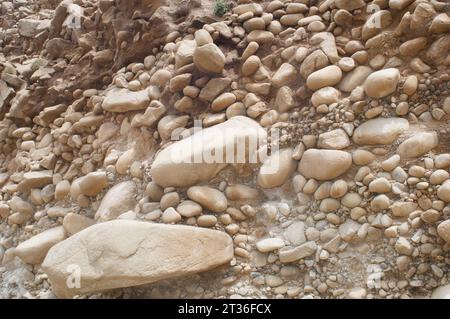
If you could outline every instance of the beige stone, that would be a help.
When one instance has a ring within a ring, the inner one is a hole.
[[[213,212],[217,213],[224,212],[228,205],[227,199],[223,193],[216,189],[208,186],[191,186],[187,191],[187,196],[193,201],[198,203],[207,209]]]
[[[371,68],[367,66],[361,65],[362,66],[358,66],[343,77],[339,84],[339,89],[344,92],[351,92],[357,87],[363,84],[367,77],[372,73],[372,69]]]
[[[352,155],[354,164],[361,166],[363,166],[372,163],[375,159],[376,158],[374,154],[366,150],[360,149],[358,149],[354,151]]]
[[[308,88],[314,91],[329,86],[333,86],[339,83],[342,77],[342,72],[339,66],[331,65],[324,68],[314,72],[308,76],[306,83]]]
[[[118,220],[97,224],[87,228],[53,247],[48,253],[41,267],[48,276],[51,283],[53,292],[60,298],[70,298],[77,294],[88,294],[105,290],[141,285],[169,278],[188,275],[212,269],[230,261],[233,256],[233,246],[231,238],[223,232],[201,228],[178,225],[167,225],[129,220]],[[66,283],[73,270],[69,265],[76,265],[80,275],[80,288],[68,288]]]
[[[355,131],[353,135],[353,139],[355,143],[362,145],[376,145],[378,144],[385,145],[393,143],[398,137],[398,136],[409,128],[409,124],[406,119],[398,118],[376,118],[365,122],[358,127]]]
[[[178,129],[184,128],[187,124],[189,120],[189,116],[187,115],[178,116],[174,115],[166,115],[159,121],[157,126],[158,132],[163,140],[171,140],[172,136],[172,132],[173,133],[177,136]]]
[[[411,137],[407,139],[399,145],[398,150],[398,154],[403,158],[415,158],[420,156],[426,153],[436,147],[439,143],[438,136],[436,132],[420,132],[415,134]]]
[[[236,162],[237,158],[232,156],[229,158],[225,157],[215,158],[207,157],[213,150],[217,150],[218,154],[222,149],[222,155],[226,153],[226,149],[234,148],[238,140],[245,138],[255,139],[256,143],[262,145],[262,141],[266,138],[266,132],[254,121],[246,117],[236,116],[227,121],[209,128],[204,129],[200,132],[182,140],[174,143],[159,152],[152,164],[150,171],[151,176],[155,182],[164,187],[172,186],[181,187],[186,187],[194,185],[200,182],[208,181],[229,164]],[[252,153],[251,148],[246,148],[244,153]],[[194,159],[200,159],[196,163]]]
[[[103,110],[110,112],[125,112],[138,110],[145,109],[149,105],[150,101],[149,91],[147,89],[135,92],[120,88],[116,88],[107,92],[102,104]]]
[[[182,202],[176,207],[176,211],[182,216],[188,218],[197,216],[201,215],[202,211],[202,206],[197,203],[193,201],[189,200],[186,200]]]
[[[389,95],[395,92],[400,78],[400,74],[397,68],[388,68],[373,73],[368,76],[364,84],[364,88],[366,93],[369,97],[376,98],[381,98]]]
[[[312,178],[323,181],[324,180],[331,180],[345,173],[351,166],[352,162],[352,158],[351,154],[343,151],[335,150],[330,150],[308,149],[302,156],[299,166],[299,170],[302,175],[308,178]]]
[[[438,225],[437,229],[438,235],[448,243],[450,243],[450,219],[447,220],[442,222]]]
[[[225,193],[228,199],[233,201],[244,200],[252,200],[258,198],[259,194],[258,190],[249,186],[242,184],[234,184],[236,185],[231,185],[229,186],[225,189]]]
[[[259,252],[263,253],[267,253],[272,251],[277,250],[285,246],[284,242],[282,239],[278,238],[268,238],[260,240],[256,244],[256,246]]]
[[[49,184],[52,183],[52,171],[48,170],[44,170],[46,171],[33,171],[24,173],[22,179],[18,185],[17,187],[18,191],[24,192],[28,192],[31,188],[39,188]]]
[[[265,188],[272,188],[280,186],[286,182],[287,180],[295,170],[297,163],[292,157],[293,152],[291,148],[287,149],[283,149],[273,154],[268,158],[266,159],[261,167],[257,177],[257,182],[260,187]]]
[[[69,236],[70,236],[96,223],[93,219],[92,219],[82,215],[73,213],[69,213],[64,217],[63,221],[63,225],[64,229]]]
[[[289,63],[283,63],[275,73],[272,78],[272,82],[275,87],[281,87],[285,85],[289,84],[295,81],[297,74],[297,72],[293,65]]]
[[[314,254],[317,248],[317,244],[313,241],[309,241],[297,247],[293,248],[286,248],[279,251],[279,256],[281,264],[282,263],[288,263],[296,261],[312,255]]]
[[[121,214],[129,210],[132,210],[136,204],[135,196],[136,194],[136,186],[134,182],[130,181],[125,181],[115,185],[105,194],[95,215],[95,219],[100,221],[104,221],[111,220],[117,218]]]
[[[445,202],[450,203],[450,181],[446,181],[448,182],[444,182],[438,189],[437,194],[439,198]]]
[[[330,149],[339,149],[337,150],[343,149],[349,146],[350,145],[350,141],[348,136],[343,129],[337,129],[324,133],[320,134],[319,137],[317,145],[319,148]]]
[[[242,66],[242,75],[245,76],[250,76],[252,75],[259,69],[261,62],[259,57],[255,55],[252,55],[246,59]]]
[[[218,46],[213,43],[209,43],[196,48],[194,53],[193,60],[195,64],[199,69],[201,71],[207,73],[221,73],[224,67],[226,60],[225,56]]]
[[[73,199],[77,199],[80,194],[88,196],[94,196],[101,192],[105,188],[108,186],[108,180],[107,176],[105,172],[97,171],[99,172],[92,172],[86,175],[75,180],[72,184],[70,189],[71,195]]]
[[[56,244],[61,241],[65,239],[65,234],[64,230],[62,226],[51,228],[42,232],[23,242],[16,247],[15,251],[15,255],[19,257],[23,262],[30,264],[40,264],[44,259],[49,249]]]
[[[333,87],[324,87],[315,92],[312,96],[311,99],[313,106],[317,107],[320,105],[325,104],[327,105],[338,102],[340,98],[340,91],[339,91]]]
[[[294,93],[290,87],[286,86],[282,86],[282,87],[278,89],[275,100],[274,104],[280,113],[281,112],[286,112],[293,108],[295,105],[294,97]]]

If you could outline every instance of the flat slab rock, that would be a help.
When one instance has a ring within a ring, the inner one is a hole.
[[[147,89],[135,92],[124,89],[113,89],[107,93],[105,98],[102,103],[102,107],[105,111],[112,112],[125,112],[139,110],[144,109],[148,106],[150,102],[150,98],[149,93]]]
[[[377,118],[368,121],[360,125],[354,132],[353,137],[354,142],[360,145],[388,145],[393,143],[399,136],[401,134],[409,129],[409,124],[408,120],[401,118]]]
[[[18,185],[18,190],[22,192],[27,192],[32,188],[38,188],[49,184],[52,183],[52,171],[48,170],[44,170],[46,171],[33,171],[24,173],[23,176],[22,180]]]
[[[87,228],[54,246],[50,249],[42,265],[42,269],[48,276],[55,294],[61,298],[70,298],[78,294],[85,294],[117,288],[121,288],[146,284],[169,278],[196,273],[212,269],[228,262],[233,258],[233,246],[231,237],[224,232],[196,227],[180,225],[169,225],[127,220],[115,220],[94,225]],[[76,271],[81,277],[79,288],[68,288],[67,283]]]

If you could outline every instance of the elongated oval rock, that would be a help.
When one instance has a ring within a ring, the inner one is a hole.
[[[362,145],[379,145],[377,144],[385,145],[392,144],[398,137],[401,133],[409,129],[409,124],[408,120],[401,118],[376,118],[365,122],[356,129],[353,135],[353,139],[355,143]]]
[[[72,198],[76,199],[81,194],[88,196],[94,196],[98,194],[101,190],[108,186],[108,181],[107,176],[105,172],[97,171],[99,172],[92,172],[84,176],[77,179],[72,183],[71,188],[71,194]]]
[[[395,68],[388,68],[373,73],[368,76],[364,84],[364,88],[366,93],[369,97],[376,98],[381,98],[389,95],[393,93],[397,89],[397,85],[400,78],[400,72]]]
[[[229,262],[233,256],[233,246],[231,238],[223,232],[202,228],[179,225],[168,225],[128,220],[116,220],[94,225],[85,229],[51,248],[42,265],[43,270],[48,276],[55,294],[61,298],[70,298],[77,294],[83,294],[124,287],[146,284],[169,278],[192,274],[208,270]],[[80,285],[68,288],[67,283],[75,271],[80,277]]]
[[[400,144],[398,150],[398,154],[403,158],[415,158],[420,156],[424,154],[434,148],[439,144],[438,136],[436,132],[421,132],[417,133]]]
[[[285,245],[283,240],[279,238],[267,238],[259,241],[255,244],[259,252],[265,253],[273,251],[283,247]]]
[[[315,91],[324,87],[331,86],[338,84],[342,77],[342,72],[339,66],[331,65],[324,68],[314,72],[308,76],[306,83],[308,88]]]
[[[317,247],[316,243],[313,241],[309,241],[307,242],[294,248],[288,248],[281,250],[280,250],[279,254],[280,262],[283,263],[288,263],[296,261],[312,255],[316,251]]]
[[[345,173],[352,165],[352,158],[351,154],[343,151],[336,150],[312,149],[308,149],[302,156],[299,166],[299,170],[302,175],[306,177],[324,181],[333,179]]]
[[[259,193],[257,189],[255,189],[243,184],[235,184],[237,185],[232,185],[228,186],[225,190],[225,193],[228,199],[233,201],[240,200],[251,200],[256,199],[259,195]]]
[[[188,187],[211,179],[221,170],[231,163],[244,162],[255,162],[255,159],[250,157],[251,153],[256,155],[257,146],[262,144],[267,135],[265,130],[256,122],[246,117],[240,116],[235,116],[228,121],[200,131],[182,140],[172,144],[158,153],[151,167],[150,173],[154,182],[164,187],[174,186],[177,187]],[[231,150],[242,146],[243,154],[248,155],[246,158],[240,158],[238,151],[233,154]],[[254,142],[252,146],[250,143],[243,143],[245,140]]]
[[[187,194],[190,199],[198,203],[213,212],[218,213],[225,211],[228,205],[227,199],[223,193],[218,190],[211,187],[205,186],[193,186],[188,189]]]
[[[286,181],[291,175],[295,171],[296,165],[296,161],[291,158],[293,153],[292,149],[283,149],[271,155],[264,163],[261,167],[257,178],[257,182],[260,187],[265,188],[272,188],[280,186],[286,182]]]

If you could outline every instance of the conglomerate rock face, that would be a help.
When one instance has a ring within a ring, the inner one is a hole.
[[[433,0],[374,0],[228,1],[230,10],[221,17],[215,16],[213,0],[182,0],[20,1],[0,0],[0,298],[135,298],[418,298],[449,298],[450,204],[450,89],[450,3]]]

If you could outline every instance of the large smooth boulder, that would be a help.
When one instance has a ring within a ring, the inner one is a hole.
[[[192,274],[212,269],[228,262],[233,258],[233,247],[232,240],[226,233],[209,229],[179,225],[168,225],[128,220],[117,220],[94,225],[83,230],[51,248],[41,267],[48,276],[55,294],[61,298],[69,298],[79,294],[84,294],[117,288],[134,286],[146,284],[169,278]]]
[[[236,116],[223,123],[201,130],[186,138],[170,145],[158,153],[151,167],[150,172],[152,179],[158,184],[164,187],[174,186],[175,187],[187,187],[210,180],[221,170],[229,164],[244,162],[251,162],[256,163],[256,152],[258,145],[262,145],[267,135],[266,131],[256,122],[246,117],[240,116]],[[238,148],[242,148],[242,152],[245,158],[241,158]],[[247,143],[243,141],[252,141],[252,143]]]
[[[116,218],[123,213],[133,209],[136,204],[135,196],[137,191],[135,183],[131,181],[124,181],[114,186],[107,192],[103,198],[99,207],[95,215],[95,218],[100,221],[104,221],[111,220]]]
[[[376,118],[365,122],[358,127],[354,132],[353,137],[354,142],[361,145],[386,145],[391,144],[397,139],[400,134],[409,129],[409,124],[408,120],[401,118]]]
[[[351,154],[346,152],[337,150],[313,149],[308,149],[303,155],[299,164],[299,170],[302,175],[307,178],[312,178],[323,181],[331,180],[345,173],[352,165],[352,158]]]
[[[116,88],[111,90],[107,92],[105,97],[102,103],[102,107],[105,111],[112,112],[125,112],[138,110],[145,109],[149,105],[150,101],[150,95],[147,89],[139,91],[130,91],[127,89],[120,88]]]
[[[420,132],[407,139],[399,145],[398,150],[398,154],[403,158],[415,158],[420,156],[426,153],[436,147],[439,143],[438,134],[435,132]]]
[[[381,98],[389,95],[395,92],[400,78],[400,73],[398,69],[394,68],[388,68],[373,73],[368,76],[364,84],[364,88],[366,93],[369,97],[376,98]]]

